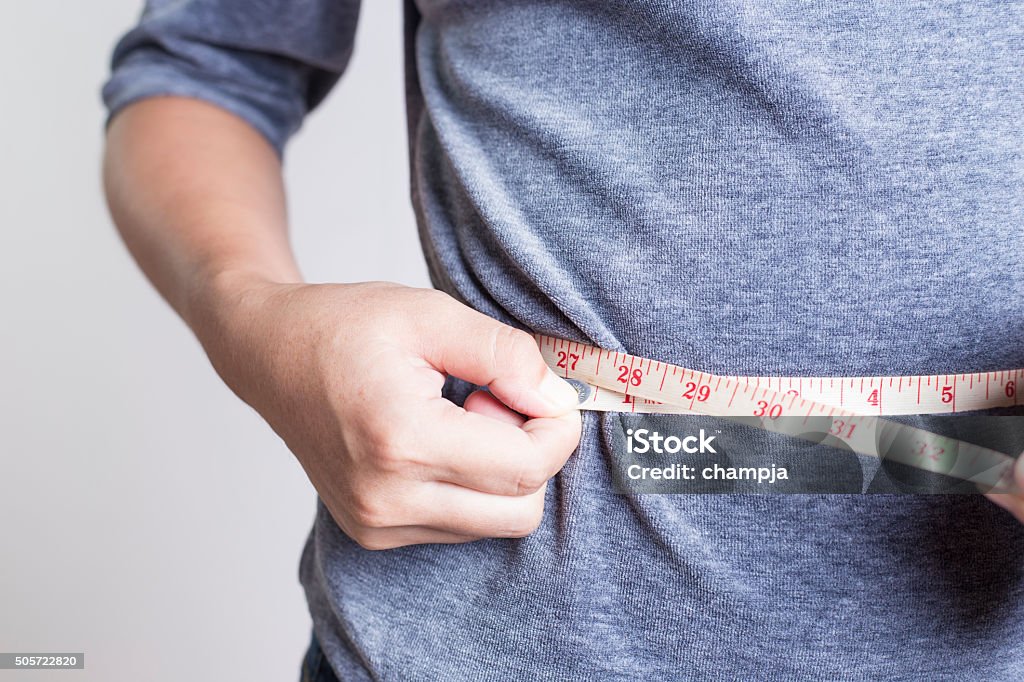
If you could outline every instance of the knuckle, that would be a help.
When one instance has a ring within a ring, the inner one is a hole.
[[[535,493],[545,486],[550,477],[548,472],[540,463],[531,463],[520,469],[516,479],[516,494],[522,496]]]
[[[571,413],[566,416],[565,426],[561,434],[561,439],[552,446],[552,451],[550,456],[562,463],[577,449],[580,443],[582,434],[582,417],[577,413]]]
[[[574,450],[578,447],[582,437],[583,421],[583,417],[581,412],[571,412],[564,417],[568,421],[570,434],[569,443],[569,449]]]
[[[521,330],[505,325],[497,325],[490,334],[490,351],[492,367],[497,368],[508,363],[518,367],[533,361],[539,352],[536,344],[529,334]]]
[[[450,305],[454,300],[451,296],[441,290],[430,288],[418,288],[411,291],[411,302],[415,309],[420,310],[422,305],[431,308]]]
[[[549,422],[550,426],[542,435],[532,431],[530,435],[533,443],[555,470],[559,469],[578,447],[581,441],[582,433],[582,416],[577,412],[572,412]]]
[[[384,534],[372,529],[368,529],[358,531],[350,536],[359,546],[366,550],[375,551],[390,549],[394,547],[394,543],[389,541],[388,537]]]
[[[399,468],[409,460],[412,444],[403,429],[382,427],[373,429],[369,445],[378,466],[389,471],[393,471]]]
[[[374,495],[354,495],[351,502],[350,513],[354,521],[364,530],[384,529],[391,526],[391,512]]]
[[[543,519],[543,499],[540,504],[531,504],[527,506],[521,511],[511,520],[509,532],[510,536],[515,537],[524,537],[533,533],[540,527]]]

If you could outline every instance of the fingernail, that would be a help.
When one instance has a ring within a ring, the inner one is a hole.
[[[571,409],[576,407],[579,402],[579,396],[577,390],[571,385],[549,370],[540,385],[539,392],[542,398],[554,407],[558,409]]]

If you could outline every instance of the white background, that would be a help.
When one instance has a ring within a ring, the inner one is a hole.
[[[85,651],[86,671],[0,672],[0,680],[296,680],[311,626],[297,575],[298,557],[313,518],[316,495],[293,457],[261,419],[221,384],[189,332],[144,280],[120,243],[102,202],[99,175],[104,114],[99,97],[113,44],[142,8],[139,0],[94,2],[0,2],[0,413],[0,651]],[[295,247],[307,278],[319,281],[392,280],[414,285],[427,285],[409,202],[402,73],[401,2],[365,1],[354,59],[341,83],[293,142],[286,157]]]

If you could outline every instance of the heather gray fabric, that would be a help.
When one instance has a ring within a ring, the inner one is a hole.
[[[1024,296],[1021,239],[1024,216],[1024,3],[989,0],[918,2],[655,0],[617,2],[421,0],[408,10],[413,198],[434,284],[486,313],[511,324],[716,373],[818,375],[922,374],[1024,366]],[[1024,676],[1024,534],[1008,515],[977,496],[617,496],[611,490],[608,447],[617,417],[586,414],[581,448],[549,487],[545,523],[529,538],[367,552],[343,535],[321,505],[299,568],[318,639],[333,668],[352,680],[824,679],[1019,680]],[[205,98],[245,117],[280,148],[345,67],[358,9],[350,1],[150,2],[151,10],[118,47],[104,95],[112,112],[141,97],[174,92]],[[467,388],[452,384],[449,395],[458,401]]]

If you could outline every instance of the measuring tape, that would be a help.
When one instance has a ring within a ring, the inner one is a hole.
[[[876,415],[942,414],[1018,405],[1017,389],[1024,369],[968,374],[892,377],[746,377],[708,374],[661,362],[543,335],[534,335],[546,363],[559,375],[573,382],[580,393],[580,409],[619,412],[682,414],[699,414],[721,417],[800,438],[839,447],[975,483],[984,491],[1016,492],[1012,474],[1014,458],[1000,452],[882,418]]]

